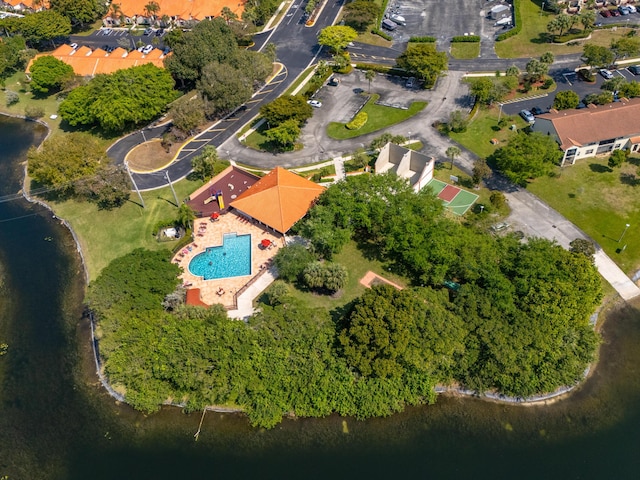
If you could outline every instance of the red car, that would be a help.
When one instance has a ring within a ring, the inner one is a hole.
[[[601,16],[606,18],[611,17],[611,13],[610,10],[606,9],[604,9],[600,11]]]
[[[617,17],[621,15],[619,11],[616,9],[612,10],[610,10],[611,15],[615,17]]]

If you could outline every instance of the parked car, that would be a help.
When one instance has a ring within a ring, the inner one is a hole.
[[[528,110],[524,109],[526,110],[521,110],[519,114],[524,120],[531,124],[535,123],[535,118],[533,114]]]
[[[601,76],[608,80],[613,78],[613,74],[610,70],[606,69],[600,69],[599,72]]]
[[[619,6],[618,9],[621,15],[629,15],[630,11],[629,11],[628,7],[624,6]]]
[[[635,65],[627,68],[629,72],[630,72],[635,75],[640,75],[640,66],[636,65]]]
[[[544,113],[544,110],[539,107],[536,106],[531,109],[531,113],[534,115],[540,115]]]
[[[413,88],[415,85],[416,79],[415,77],[411,77],[406,80],[405,85],[408,88]]]
[[[316,100],[308,100],[307,103],[313,107],[315,108],[319,108],[322,107],[322,103],[320,101]]]
[[[629,13],[637,13],[637,8],[635,6],[631,5],[628,5],[626,6],[629,11]]]
[[[608,9],[604,9],[600,11],[600,15],[603,17],[608,18],[612,16],[610,11]]]
[[[614,17],[616,17],[620,16],[620,12],[616,9],[612,9],[614,10],[610,10],[611,15]]]
[[[153,31],[153,29],[152,28],[148,28],[144,30],[143,35],[146,36],[150,35]]]
[[[501,222],[491,226],[491,230],[495,232],[498,232],[506,229],[510,227],[510,224],[506,222]]]
[[[389,30],[390,31],[395,31],[398,25],[396,23],[389,19],[384,19],[386,20],[383,20],[381,25],[383,29]]]
[[[161,28],[162,29],[158,29],[155,33],[155,35],[159,37],[160,36],[162,36],[165,32],[165,30]]]
[[[70,45],[73,50],[74,48],[74,50],[78,48],[78,44],[76,43],[71,43]]]
[[[145,54],[145,55],[150,53],[154,48],[154,46],[152,45],[147,45],[143,47],[142,53]]]
[[[331,77],[329,81],[328,80],[328,85],[331,86],[338,86],[340,82],[340,80],[336,77]]]

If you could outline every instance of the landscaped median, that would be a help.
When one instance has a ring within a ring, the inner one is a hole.
[[[421,111],[427,106],[427,102],[420,101],[411,103],[408,109],[402,109],[375,104],[380,97],[378,94],[371,94],[366,104],[358,113],[363,112],[367,114],[367,121],[360,129],[349,129],[345,123],[331,122],[327,128],[327,135],[332,138],[338,140],[353,138],[387,128],[406,120],[412,117]]]

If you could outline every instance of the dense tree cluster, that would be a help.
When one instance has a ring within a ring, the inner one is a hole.
[[[538,132],[534,132],[530,134],[521,133],[510,138],[507,145],[498,149],[487,159],[493,163],[513,182],[520,185],[526,185],[527,180],[542,176],[552,170],[553,165],[557,165],[562,157],[562,153],[558,148],[557,143],[550,137]]]
[[[51,9],[68,18],[72,26],[82,28],[102,17],[106,11],[106,3],[99,0],[50,0],[49,4]]]
[[[72,67],[66,63],[52,56],[46,55],[36,59],[32,64],[30,68],[30,76],[31,80],[29,85],[34,94],[45,95],[59,90],[74,77],[74,72]]]
[[[361,33],[366,31],[370,25],[375,24],[376,20],[380,17],[380,6],[372,0],[355,0],[344,6],[345,14],[344,19],[345,25],[349,26]]]
[[[185,402],[189,410],[212,404],[242,405],[254,425],[273,427],[288,411],[300,416],[323,416],[335,412],[360,418],[390,414],[406,406],[434,401],[434,384],[455,382],[478,391],[493,390],[515,396],[526,396],[577,383],[594,354],[599,339],[589,324],[589,316],[601,297],[600,279],[589,256],[565,250],[547,240],[531,239],[526,244],[511,236],[496,238],[445,217],[440,201],[429,193],[414,193],[406,182],[391,175],[359,175],[326,189],[298,230],[308,232],[314,251],[336,252],[349,238],[356,241],[385,265],[408,278],[414,286],[399,291],[389,286],[375,286],[331,319],[329,312],[301,304],[281,281],[266,293],[268,303],[246,323],[229,320],[222,309],[179,306],[169,313],[162,306],[163,300],[176,289],[178,267],[169,263],[168,253],[137,251],[110,264],[90,287],[89,302],[99,321],[100,348],[109,380],[126,392],[127,401],[141,410],[154,411],[169,398]],[[284,248],[276,262],[285,280],[297,282],[314,259],[303,246]],[[441,285],[446,280],[456,282],[460,287],[452,293]]]
[[[272,70],[271,57],[266,54],[238,48],[238,42],[230,26],[221,16],[215,19],[200,22],[189,32],[174,30],[165,41],[173,50],[172,54],[165,59],[165,66],[182,88],[186,90],[196,87],[203,110],[206,116],[213,118],[233,110],[250,99],[255,89],[264,82]],[[181,107],[195,106],[186,104]]]
[[[168,72],[151,64],[146,64],[117,71],[109,75],[103,74],[97,75],[85,85],[73,90],[59,106],[59,112],[63,120],[74,126],[92,127],[97,126],[109,132],[119,133],[152,120],[164,111],[168,103],[176,98],[177,92],[173,89],[174,83]]]
[[[437,78],[440,74],[448,68],[448,62],[446,53],[437,51],[435,45],[430,43],[421,43],[416,45],[412,45],[397,58],[397,65],[424,81],[424,87],[428,88],[434,85]]]
[[[83,198],[97,203],[99,207],[108,209],[120,206],[129,198],[130,192],[129,180],[122,168],[112,165],[99,141],[87,133],[76,132],[62,136],[55,136],[45,141],[39,149],[31,148],[28,153],[28,172],[34,181],[53,190],[60,196],[74,196]]]
[[[0,37],[0,79],[4,79],[24,67],[26,60],[24,54],[26,46],[24,38],[19,35],[9,37]]]
[[[267,104],[263,105],[260,109],[261,116],[267,123],[268,129],[264,134],[282,150],[292,150],[301,132],[301,129],[304,124],[313,114],[312,107],[306,101],[305,97],[300,95],[294,96],[282,96]]]
[[[28,45],[34,48],[41,48],[54,45],[55,39],[62,39],[70,34],[72,30],[71,23],[68,18],[54,10],[43,10],[38,12],[25,15],[24,17],[7,17],[0,20],[0,29],[9,34],[20,34],[25,40]]]

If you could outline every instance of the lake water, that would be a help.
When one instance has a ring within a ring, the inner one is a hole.
[[[334,416],[316,420],[287,420],[271,431],[251,429],[242,415],[207,413],[197,443],[194,439],[202,414],[186,415],[170,407],[146,417],[110,399],[95,377],[87,320],[82,319],[82,272],[71,236],[50,213],[23,200],[0,201],[0,338],[11,345],[7,356],[0,358],[0,478],[6,474],[11,479],[60,479],[303,478],[307,479],[400,478],[560,478],[567,479],[638,478],[640,463],[640,314],[629,306],[612,313],[605,324],[601,361],[591,378],[572,396],[549,406],[524,407],[496,404],[468,398],[440,398],[435,406],[409,409],[400,415],[363,422]],[[1,118],[0,123],[0,200],[7,200],[20,189],[21,165],[29,145],[42,139],[43,132],[31,123]]]

